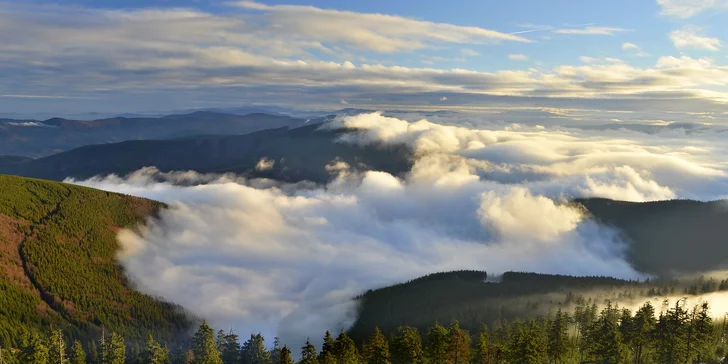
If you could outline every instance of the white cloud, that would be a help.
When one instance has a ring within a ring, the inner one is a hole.
[[[627,31],[627,29],[612,27],[589,26],[584,28],[579,29],[565,28],[553,30],[553,33],[558,34],[586,35],[613,35],[616,33],[623,32]]]
[[[509,54],[508,57],[509,59],[514,60],[523,61],[528,60],[529,57],[527,55],[523,54]]]
[[[460,52],[462,56],[468,57],[472,57],[479,56],[480,54],[480,53],[474,50],[470,49],[462,49]]]
[[[447,101],[448,99],[448,98],[444,96],[440,98],[440,101]]]
[[[343,43],[357,48],[386,53],[398,52],[429,47],[431,43],[454,43],[471,44],[494,43],[505,41],[530,42],[526,38],[483,28],[431,22],[391,15],[323,9],[310,6],[286,5],[270,5],[249,1],[243,1],[229,4],[249,9],[263,11],[270,24],[267,30],[284,34],[295,34],[299,37],[308,37],[323,42]]]
[[[728,8],[728,0],[657,0],[657,4],[661,7],[661,14],[681,18],[688,18],[711,9],[723,9]]]
[[[274,167],[275,163],[275,160],[268,158],[261,158],[257,164],[256,163],[255,169],[258,171],[266,171],[270,170]]]
[[[689,26],[687,26],[680,29],[672,31],[669,36],[675,47],[680,49],[687,48],[715,51],[719,51],[722,43],[718,38],[704,36],[700,28]]]
[[[626,42],[622,44],[622,49],[625,50],[639,50],[640,48],[640,47],[633,43]]]

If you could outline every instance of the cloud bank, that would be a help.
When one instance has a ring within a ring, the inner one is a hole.
[[[125,177],[110,176],[69,182],[164,201],[171,207],[146,225],[119,233],[119,259],[140,289],[180,304],[217,325],[232,326],[241,333],[262,331],[267,337],[279,336],[284,344],[299,345],[309,336],[345,328],[354,321],[357,307],[351,298],[363,291],[403,281],[434,272],[461,269],[485,270],[492,273],[516,270],[579,275],[606,275],[627,278],[642,277],[623,258],[625,246],[619,239],[618,232],[586,219],[581,210],[565,202],[571,197],[598,196],[635,201],[658,200],[678,197],[713,198],[726,191],[726,165],[718,158],[724,150],[720,138],[707,135],[701,145],[686,137],[685,130],[670,130],[654,134],[627,131],[562,129],[522,125],[466,127],[460,120],[412,121],[374,113],[336,118],[327,127],[357,129],[340,140],[345,143],[403,143],[411,146],[418,157],[411,172],[400,178],[378,171],[355,173],[342,161],[332,161],[327,168],[333,179],[325,186],[306,184],[289,185],[266,180],[247,180],[231,175],[201,175],[194,172],[160,173],[151,167]]]

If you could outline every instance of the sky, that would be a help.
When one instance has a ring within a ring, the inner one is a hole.
[[[688,121],[723,124],[728,78],[725,47],[728,31],[722,22],[728,12],[728,0],[503,1],[408,1],[313,1],[121,0],[35,1],[0,1],[0,109],[5,116],[31,116],[41,114],[162,112],[188,109],[261,105],[275,105],[308,110],[332,110],[348,107],[379,109],[448,109],[465,110],[554,108],[568,110],[651,112],[639,122]]]

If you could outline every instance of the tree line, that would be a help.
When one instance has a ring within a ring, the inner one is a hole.
[[[144,345],[132,345],[116,334],[103,331],[99,338],[84,344],[77,340],[69,343],[59,329],[42,334],[25,329],[15,348],[0,348],[0,364],[295,364],[455,364],[546,363],[565,364],[576,363],[631,364],[724,363],[726,354],[725,320],[714,323],[707,302],[689,308],[683,299],[672,304],[665,301],[658,312],[649,301],[634,312],[609,303],[599,310],[595,304],[578,305],[570,313],[559,310],[551,314],[499,324],[492,328],[483,326],[476,334],[465,331],[457,320],[446,326],[436,322],[423,333],[414,327],[401,326],[388,337],[378,327],[362,342],[357,344],[344,330],[334,337],[329,331],[325,333],[319,350],[308,340],[300,349],[281,346],[277,338],[269,349],[262,334],[253,334],[243,343],[234,331],[215,331],[204,320],[188,344],[172,350],[150,336]]]

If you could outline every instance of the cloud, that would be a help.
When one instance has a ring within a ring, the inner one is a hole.
[[[639,50],[640,48],[640,47],[632,43],[626,42],[622,44],[622,49],[625,50]]]
[[[561,34],[584,35],[613,35],[616,33],[623,32],[627,31],[627,29],[612,27],[589,26],[581,29],[575,29],[565,28],[553,30],[553,34]]]
[[[718,38],[703,36],[700,28],[689,26],[673,31],[668,35],[675,47],[680,49],[687,48],[714,51],[719,51],[722,43]]]
[[[528,60],[529,57],[527,55],[523,54],[510,54],[509,53],[508,58],[512,60],[523,61]]]
[[[447,101],[448,99],[448,98],[444,96],[440,98],[440,101]]]
[[[607,275],[628,278],[642,277],[623,258],[625,246],[615,230],[596,224],[566,202],[573,197],[599,196],[634,201],[680,198],[713,199],[726,194],[728,177],[723,157],[728,151],[721,132],[705,131],[699,139],[678,128],[650,134],[628,130],[594,130],[492,122],[477,124],[466,116],[438,114],[432,120],[396,118],[379,113],[337,117],[327,127],[357,129],[342,136],[340,143],[409,145],[415,153],[414,167],[402,178],[378,171],[356,173],[338,159],[325,167],[334,177],[324,186],[244,179],[233,175],[203,175],[193,172],[162,173],[150,167],[125,177],[110,176],[70,182],[168,202],[170,208],[138,228],[119,232],[119,259],[140,289],[180,304],[221,327],[280,336],[284,344],[300,346],[307,336],[348,327],[355,317],[356,305],[350,298],[366,290],[411,279],[432,272],[459,269],[480,269],[492,272],[518,270],[581,275]],[[554,113],[568,114],[570,110],[550,110]]]
[[[270,5],[249,1],[228,3],[242,8],[261,11],[265,14],[270,27],[266,30],[288,34],[295,34],[300,37],[308,37],[323,42],[342,43],[356,48],[385,53],[390,53],[431,47],[433,43],[449,43],[472,44],[495,43],[503,41],[530,42],[527,38],[478,27],[460,26],[451,24],[430,22],[392,15],[323,9],[310,6],[286,5]]]
[[[461,55],[468,57],[472,57],[479,56],[480,54],[480,53],[471,49],[463,49],[460,51]]]
[[[257,164],[256,163],[255,169],[258,171],[265,171],[269,170],[273,168],[275,164],[275,160],[273,160],[269,158],[261,158]]]
[[[728,8],[728,1],[724,0],[656,0],[661,9],[661,14],[681,18],[688,18],[711,9],[723,9]]]

